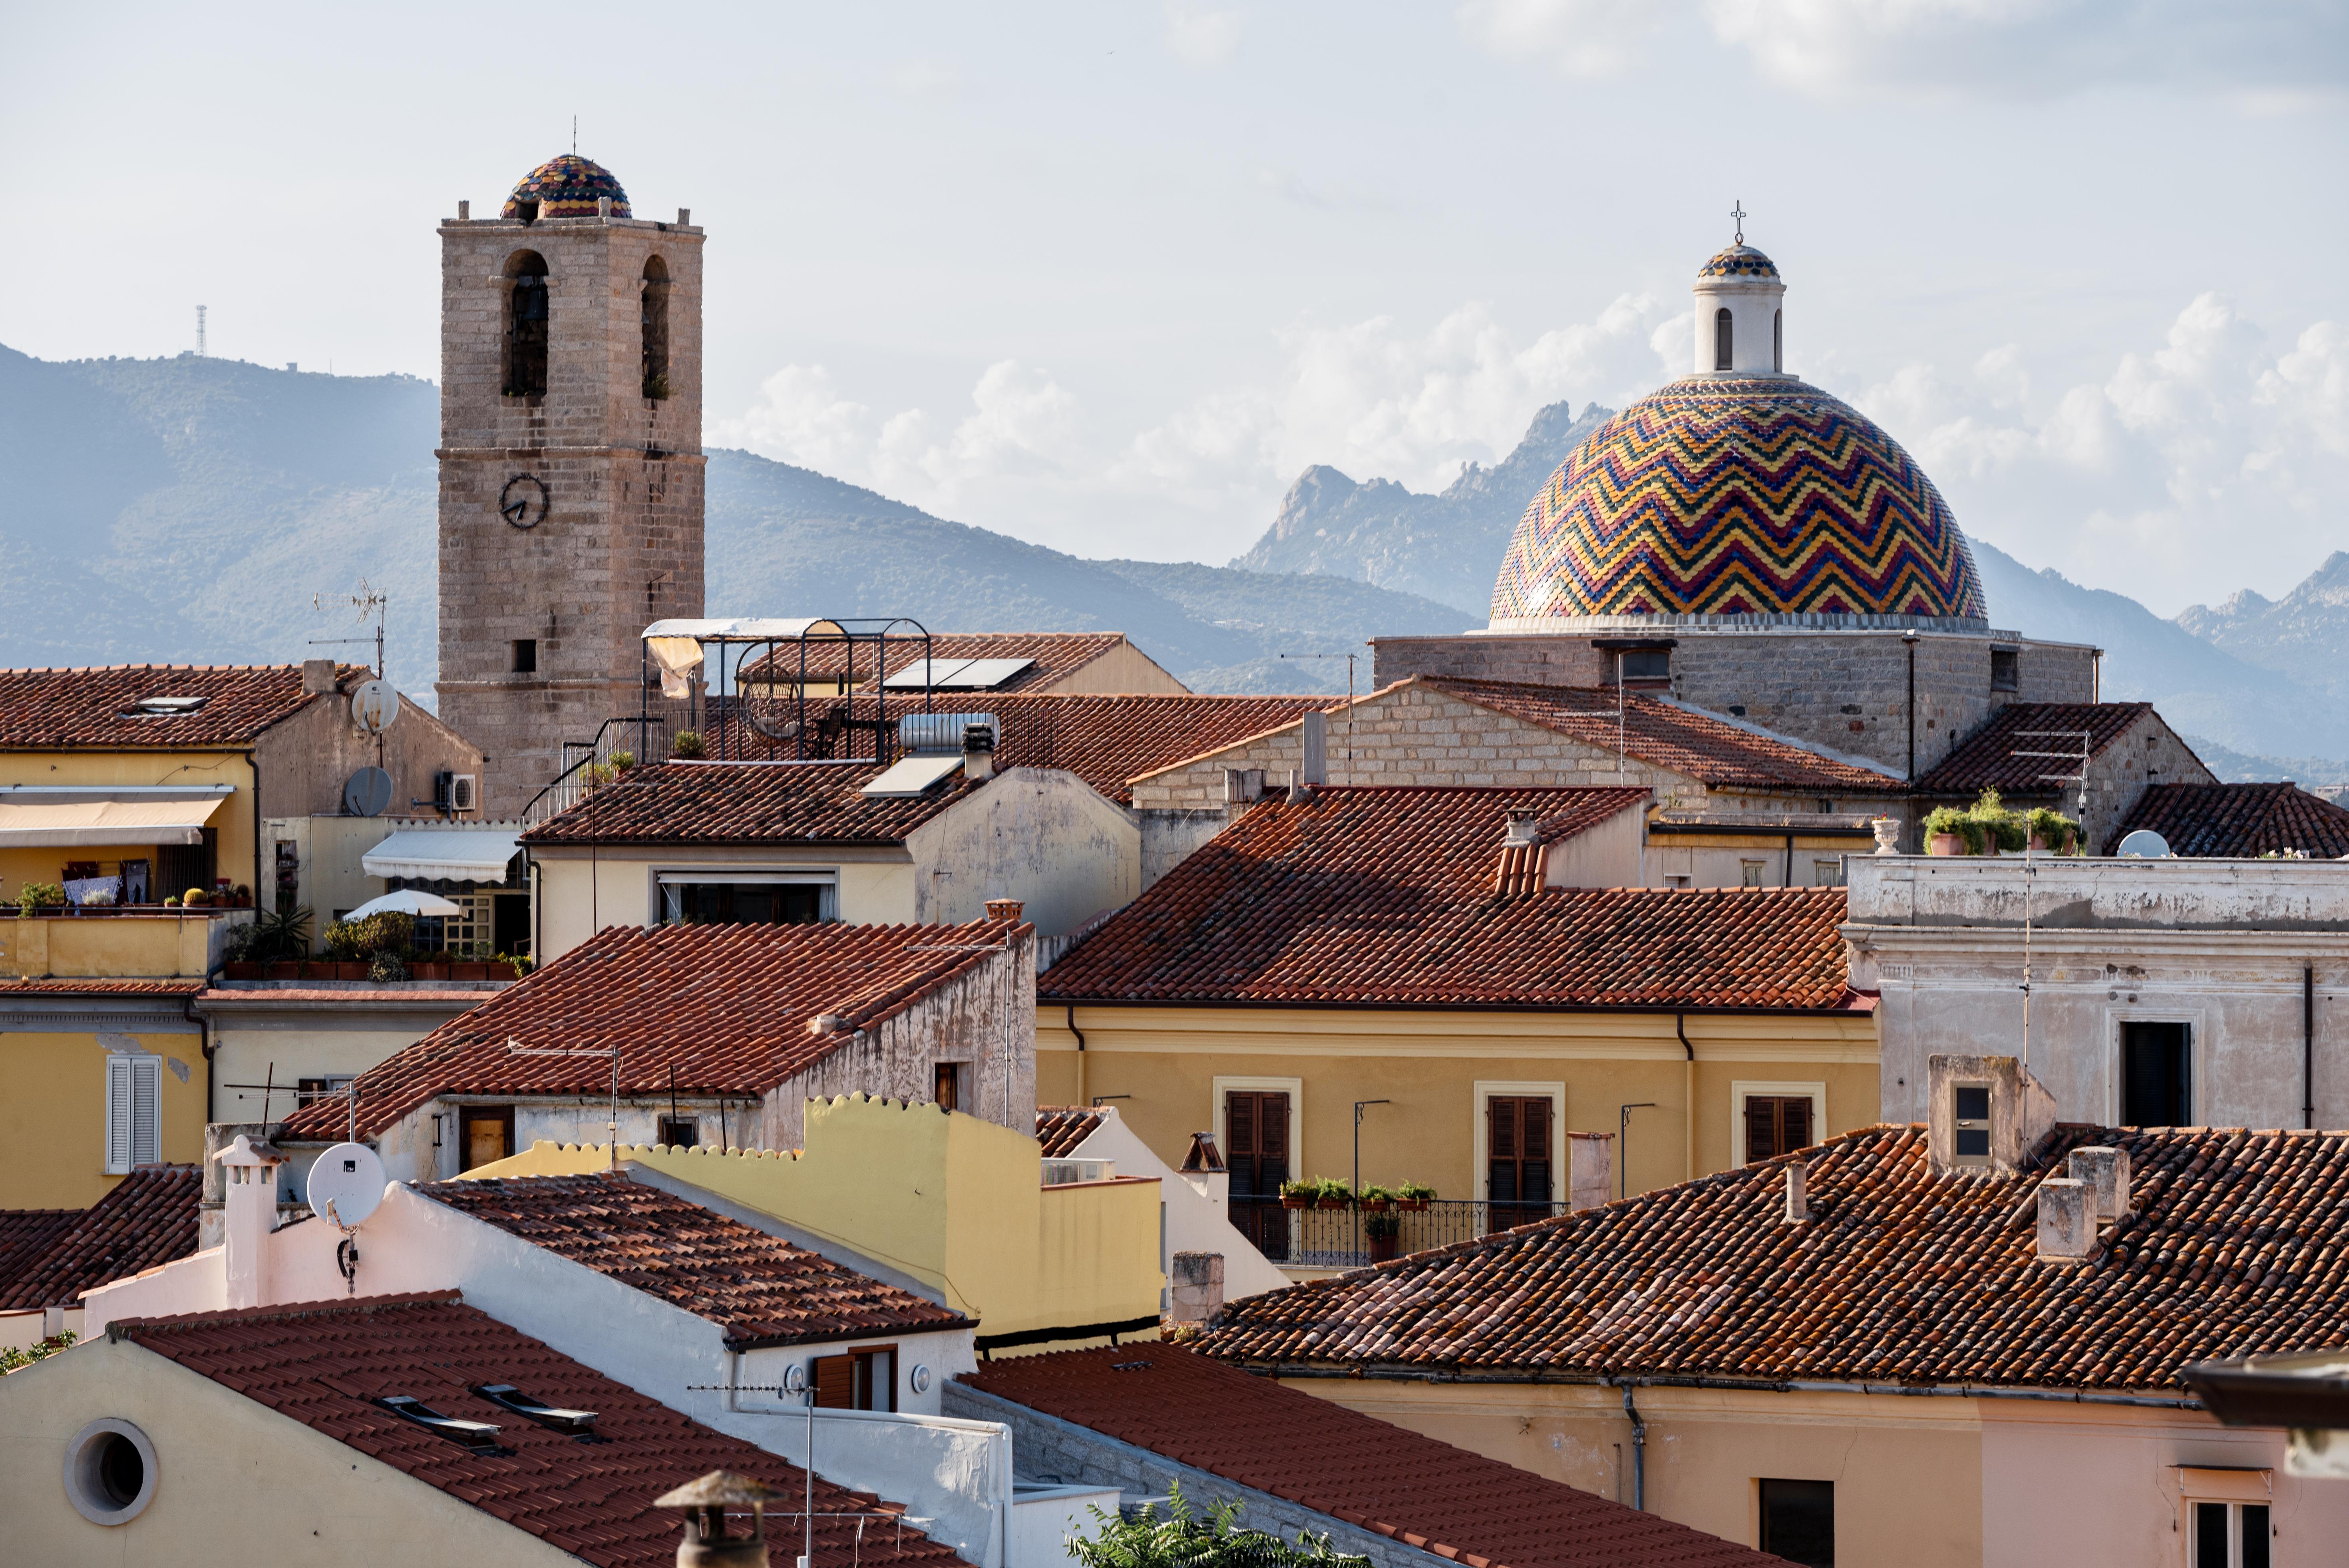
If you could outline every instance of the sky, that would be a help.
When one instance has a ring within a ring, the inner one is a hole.
[[[15,242],[0,248],[0,344],[47,359],[170,354],[191,346],[199,302],[215,356],[438,379],[438,224],[462,198],[491,210],[531,167],[572,145],[616,172],[641,216],[688,207],[707,232],[705,439],[817,469],[939,513],[1083,555],[1223,562],[1249,547],[1309,464],[1438,490],[1466,462],[1496,461],[1547,401],[1619,407],[1688,365],[1690,282],[1731,233],[1731,205],[1785,275],[1788,367],[1875,416],[1926,465],[1971,535],[2167,614],[2245,588],[2279,596],[2349,538],[2349,309],[2338,284],[2349,242],[2349,7],[2335,0],[1472,0],[1472,4],[716,5],[40,7],[7,0],[0,101]]]

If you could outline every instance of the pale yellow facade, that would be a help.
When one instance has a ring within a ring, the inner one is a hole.
[[[1548,1095],[1558,1131],[1622,1135],[1614,1155],[1616,1189],[1638,1192],[1744,1162],[1735,1127],[1744,1096],[1803,1094],[1814,1099],[1815,1139],[1876,1121],[1878,1103],[1876,1021],[1866,1012],[1826,1016],[1107,1006],[1040,1006],[1038,1012],[1039,1103],[1080,1105],[1114,1095],[1124,1120],[1165,1161],[1179,1167],[1195,1130],[1221,1132],[1227,1091],[1274,1088],[1290,1094],[1290,1173],[1351,1178],[1354,1101],[1384,1100],[1362,1112],[1360,1175],[1365,1184],[1429,1183],[1445,1199],[1485,1199],[1480,1168],[1485,1101],[1494,1095]]]
[[[1165,1281],[1158,1264],[1161,1197],[1155,1180],[1129,1179],[1050,1188],[1041,1185],[1041,1147],[1035,1139],[970,1116],[857,1095],[808,1102],[804,1150],[785,1151],[626,1147],[620,1158],[764,1214],[902,1274],[977,1319],[981,1344],[999,1336],[1155,1318]],[[541,1142],[512,1158],[468,1171],[464,1178],[585,1173],[608,1167],[607,1150]],[[1063,1349],[1082,1340],[1067,1338],[1042,1346]]]
[[[204,820],[216,833],[215,872],[236,885],[258,886],[263,869],[256,853],[257,774],[251,754],[242,748],[181,751],[0,751],[0,784],[50,787],[130,787],[227,785],[233,789]],[[155,844],[129,842],[119,844],[0,848],[0,901],[14,902],[26,882],[57,882],[65,861],[96,861],[108,875],[126,858],[148,860],[152,872],[160,876]],[[157,883],[152,885],[155,901],[187,891]]]
[[[9,1479],[2,1561],[54,1567],[102,1563],[113,1568],[409,1568],[419,1562],[555,1568],[579,1560],[466,1502],[134,1344],[99,1338],[0,1379],[0,1474]],[[155,1488],[146,1509],[124,1524],[94,1524],[73,1508],[61,1480],[67,1446],[89,1422],[102,1418],[128,1421],[148,1437],[156,1456]]]
[[[108,1050],[95,1031],[38,1032],[11,1028],[0,1037],[0,1209],[87,1208],[107,1194],[124,1174],[106,1171]],[[173,1163],[196,1162],[203,1154],[208,1065],[202,1051],[202,1036],[190,1032],[107,1034],[112,1040],[159,1058],[160,1160]],[[160,1000],[176,1008],[177,997]]]
[[[233,926],[251,922],[253,911],[171,913],[24,918],[0,908],[0,977],[203,978],[218,961],[222,939]]]

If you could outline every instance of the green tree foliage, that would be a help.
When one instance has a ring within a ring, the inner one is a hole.
[[[1369,1568],[1369,1558],[1335,1551],[1328,1535],[1300,1532],[1293,1545],[1266,1532],[1234,1526],[1241,1507],[1237,1501],[1209,1505],[1203,1515],[1194,1511],[1177,1483],[1170,1488],[1170,1504],[1163,1517],[1155,1504],[1144,1505],[1133,1519],[1095,1508],[1092,1511],[1102,1526],[1092,1541],[1070,1537],[1070,1547],[1083,1568]]]

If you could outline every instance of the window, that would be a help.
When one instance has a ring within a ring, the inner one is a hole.
[[[1225,1095],[1226,1157],[1228,1170],[1227,1203],[1230,1222],[1268,1259],[1278,1261],[1288,1256],[1288,1217],[1278,1202],[1280,1183],[1289,1179],[1289,1096],[1287,1092],[1231,1090]]]
[[[305,1106],[316,1100],[330,1098],[339,1101],[347,1097],[347,1087],[352,1081],[352,1075],[334,1075],[297,1078],[296,1106]]]
[[[1959,1163],[1987,1164],[1991,1155],[1990,1087],[1982,1084],[1960,1084],[1951,1086],[1952,1158]]]
[[[1547,1217],[1553,1198],[1552,1131],[1554,1103],[1548,1096],[1493,1096],[1486,1099],[1486,1195],[1490,1202],[1489,1229],[1498,1231]]]
[[[1622,677],[1626,682],[1642,680],[1669,680],[1671,652],[1667,649],[1641,649],[1626,651],[1619,655]]]
[[[1733,368],[1733,315],[1727,307],[1717,310],[1714,320],[1715,371],[1726,371]]]
[[[527,894],[492,896],[492,939],[495,952],[512,954],[528,954],[532,949],[530,900]]]
[[[156,887],[160,896],[180,897],[191,889],[212,890],[215,884],[218,829],[207,826],[202,830],[202,842],[189,845],[159,845],[156,849]]]
[[[1814,1142],[1813,1103],[1810,1096],[1747,1095],[1744,1102],[1745,1160],[1748,1163],[1789,1153]]]
[[[461,1114],[460,1171],[469,1171],[508,1158],[513,1153],[514,1109],[510,1107],[466,1107]]]
[[[661,875],[662,922],[667,924],[783,924],[817,923],[836,917],[834,886],[831,879],[786,874],[715,872],[706,879],[683,873]]]
[[[2190,1026],[2184,1022],[2129,1020],[2122,1025],[2122,1125],[2136,1127],[2193,1126],[2190,1088]]]
[[[1763,886],[1766,862],[1761,860],[1743,860],[1741,863],[1742,885],[1745,887],[1758,888]]]
[[[2263,1504],[2198,1501],[2192,1503],[2193,1541],[2191,1568],[2271,1568],[2271,1540],[2270,1506]]]
[[[933,1100],[941,1109],[951,1112],[961,1109],[963,1096],[962,1092],[966,1064],[942,1061],[934,1064]]]
[[[542,397],[547,390],[550,302],[545,262],[535,252],[523,251],[510,259],[505,272],[510,282],[504,347],[502,390],[505,396]]]
[[[109,1054],[106,1059],[106,1117],[105,1174],[125,1174],[139,1165],[155,1163],[161,1159],[160,1141],[160,1107],[161,1058],[153,1055]]]
[[[642,394],[648,399],[667,399],[669,396],[668,272],[662,259],[655,255],[646,263],[640,296],[640,313]]]
[[[1783,309],[1774,311],[1773,323],[1773,372],[1783,373]]]
[[[816,1392],[815,1408],[865,1410],[895,1411],[895,1346],[889,1346],[842,1355],[814,1357],[811,1364],[812,1382]]]
[[[1843,885],[1842,861],[1840,858],[1833,860],[1817,859],[1813,861],[1814,885],[1819,887],[1832,887]]]
[[[538,667],[536,639],[516,639],[512,642],[512,673],[523,674],[535,673]]]
[[[698,1119],[693,1117],[663,1115],[659,1119],[658,1141],[665,1146],[678,1148],[693,1148],[698,1145]]]
[[[2019,690],[2019,650],[2006,649],[1993,649],[1991,654],[1991,690],[1995,691],[2015,692]]]
[[[1832,1481],[1764,1479],[1760,1482],[1760,1549],[1807,1568],[1834,1568],[1834,1493]]]
[[[143,1511],[154,1494],[158,1467],[153,1444],[140,1428],[126,1420],[106,1417],[88,1423],[68,1444],[65,1480],[68,1498],[77,1511],[92,1523],[109,1527],[127,1523]]]

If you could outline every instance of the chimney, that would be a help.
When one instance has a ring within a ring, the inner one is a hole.
[[[2084,1263],[2095,1245],[2097,1232],[2095,1191],[2088,1182],[2052,1176],[2039,1183],[2036,1200],[2036,1256],[2041,1262]]]
[[[655,1507],[686,1510],[684,1533],[677,1551],[678,1568],[767,1568],[769,1559],[763,1516],[764,1502],[792,1496],[750,1477],[719,1470],[655,1499]],[[749,1507],[754,1518],[749,1537],[730,1536],[725,1529],[727,1509]]]
[[[2073,1150],[2067,1159],[2067,1176],[2091,1187],[2095,1195],[2095,1219],[2099,1222],[2118,1219],[2130,1206],[2130,1169],[2128,1154],[2121,1149],[2105,1146],[2085,1146]]]
[[[984,781],[991,778],[994,772],[993,755],[996,744],[995,732],[989,725],[971,724],[965,727],[963,736],[964,769],[966,777],[975,781]]]
[[[678,211],[677,224],[679,228],[690,226],[690,208],[680,207]]]
[[[1791,1160],[1785,1167],[1784,1195],[1785,1199],[1784,1222],[1791,1223],[1806,1222],[1810,1217],[1807,1203],[1806,1181],[1806,1162],[1801,1160]]]
[[[1176,1323],[1210,1324],[1224,1304],[1224,1255],[1218,1253],[1175,1252],[1171,1260],[1172,1305],[1170,1318]]]
[[[1191,1145],[1179,1173],[1190,1187],[1222,1211],[1228,1199],[1228,1171],[1212,1131],[1198,1131],[1193,1135]],[[1116,1108],[1107,1108],[1112,1115]]]
[[[997,898],[985,901],[986,918],[991,921],[1019,922],[1022,918],[1024,904],[1021,900],[1009,898]]]
[[[459,222],[470,222],[470,200],[460,200],[458,204],[458,211],[457,216]]]
[[[1325,786],[1328,782],[1327,754],[1327,714],[1318,711],[1304,714],[1302,724],[1303,765],[1302,782],[1309,787]]]
[[[1568,1169],[1568,1202],[1572,1211],[1601,1206],[1609,1200],[1611,1189],[1611,1133],[1568,1131],[1566,1137]]]
[[[1225,774],[1226,805],[1252,803],[1261,799],[1264,792],[1265,774],[1262,769],[1243,769],[1227,768]]]
[[[1506,814],[1506,825],[1505,832],[1505,846],[1529,846],[1538,842],[1537,813],[1530,810],[1509,810]]]
[[[232,1308],[261,1306],[272,1302],[266,1263],[267,1240],[276,1220],[275,1167],[285,1162],[285,1158],[266,1142],[257,1143],[240,1132],[230,1146],[212,1156],[222,1167],[226,1181],[223,1220],[225,1306]]]
[[[1301,769],[1290,769],[1286,800],[1290,804],[1299,804],[1309,802],[1312,797],[1311,788],[1305,780]]]
[[[2051,1093],[2012,1056],[1930,1055],[1927,1065],[1928,1168],[1937,1174],[1963,1173],[2006,1177],[2017,1176],[2038,1142],[2054,1127],[2057,1108]]]
[[[302,665],[304,696],[332,694],[337,690],[336,662],[330,658],[305,659]]]

